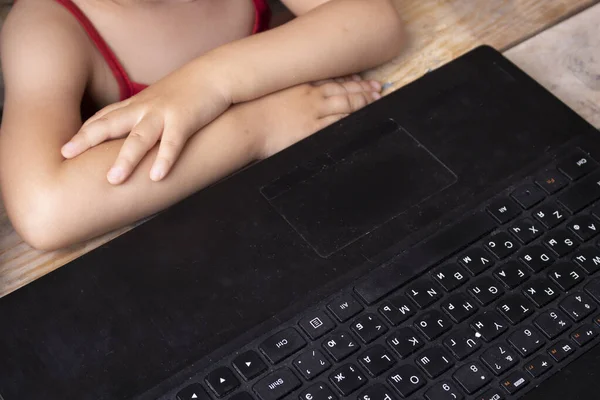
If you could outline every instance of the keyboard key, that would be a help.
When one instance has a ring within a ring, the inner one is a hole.
[[[259,345],[259,348],[271,363],[275,364],[304,347],[307,343],[294,328],[288,328],[281,331],[272,336]]]
[[[338,332],[333,334],[326,337],[323,342],[322,346],[333,359],[338,362],[344,359],[358,350],[360,347],[356,341],[349,334],[345,332]]]
[[[433,274],[434,277],[438,283],[442,286],[445,291],[449,292],[457,288],[463,284],[468,280],[467,274],[462,267],[454,263],[450,263],[438,268]]]
[[[556,343],[550,347],[547,350],[551,357],[557,362],[561,362],[569,356],[575,351],[575,347],[570,341],[566,340],[561,340]]]
[[[387,338],[386,343],[396,352],[400,358],[404,359],[419,349],[424,346],[424,341],[419,337],[415,331],[411,328],[406,327],[399,330]]]
[[[474,276],[480,274],[488,268],[494,265],[494,261],[490,254],[482,248],[478,247],[473,247],[462,254],[459,258],[459,263],[468,270],[470,274]]]
[[[504,292],[504,291],[499,285],[497,281],[490,277],[483,277],[468,287],[469,292],[481,305],[485,306],[489,304],[499,298]]]
[[[596,306],[592,299],[589,296],[582,292],[576,292],[571,294],[564,299],[560,303],[560,308],[570,317],[576,322],[579,322],[596,310]]]
[[[384,384],[376,383],[363,391],[359,394],[357,400],[397,400],[397,398]]]
[[[458,293],[451,296],[445,301],[441,303],[441,307],[450,317],[455,323],[459,323],[466,319],[475,313],[478,309],[473,300],[469,298],[466,294],[462,293]]]
[[[508,197],[502,197],[495,200],[490,204],[488,205],[487,210],[501,225],[513,219],[522,212],[517,204]]]
[[[553,309],[544,312],[539,316],[534,319],[534,323],[544,334],[544,335],[550,339],[554,339],[572,326],[570,320],[560,311]]]
[[[440,288],[428,279],[423,279],[411,285],[406,292],[407,295],[416,305],[422,309],[427,307],[442,297],[442,293]]]
[[[548,371],[552,368],[552,363],[550,359],[545,355],[538,355],[526,364],[524,368],[534,379],[542,375]]]
[[[387,381],[402,397],[406,398],[426,384],[425,379],[418,369],[412,365],[406,364],[394,370],[387,379]]]
[[[549,194],[553,194],[564,188],[568,184],[568,180],[564,175],[553,169],[545,172],[541,174],[536,178],[535,183],[539,186],[545,191]]]
[[[426,400],[460,400],[465,399],[463,395],[453,383],[447,380],[435,383],[431,388],[426,391],[424,395]]]
[[[600,226],[595,219],[588,215],[578,215],[566,224],[569,231],[576,235],[581,241],[587,241],[593,238],[598,234],[598,230]]]
[[[308,350],[300,354],[293,362],[294,367],[303,375],[305,379],[309,380],[313,379],[331,367],[331,364],[321,351],[314,349],[312,350]]]
[[[177,400],[193,400],[191,399],[200,400],[211,400],[211,398],[201,385],[198,383],[193,383],[177,393]]]
[[[435,346],[428,349],[419,354],[416,358],[417,365],[431,378],[436,378],[453,366],[454,362],[451,356],[440,346]]]
[[[513,367],[518,363],[518,356],[508,346],[502,343],[499,343],[482,353],[481,359],[494,374],[498,376],[504,373]]]
[[[559,296],[559,289],[548,280],[544,278],[540,278],[530,282],[524,286],[522,293],[530,300],[539,308],[543,307],[552,301]]]
[[[600,278],[595,278],[597,279],[594,279],[589,283],[585,286],[585,290],[595,301],[600,303]]]
[[[557,204],[553,202],[547,202],[535,208],[532,215],[547,229],[553,228],[562,222],[566,219],[566,215],[564,211]]]
[[[504,297],[498,304],[497,309],[510,323],[514,325],[520,322],[533,313],[534,307],[532,303],[520,294],[512,294]]]
[[[248,392],[240,392],[236,394],[229,398],[229,400],[254,400],[254,396],[253,398]]]
[[[409,268],[405,268],[404,262],[409,262],[416,265],[432,265],[442,261],[479,239],[496,228],[497,224],[487,212],[477,212],[442,230],[413,248],[394,262],[388,263],[373,271],[355,285],[354,290],[369,306],[384,296],[413,279],[414,275]]]
[[[519,262],[515,260],[511,260],[496,268],[494,272],[494,276],[507,288],[513,289],[521,284],[527,280],[530,276],[530,275],[526,267]]]
[[[383,316],[391,325],[396,326],[402,323],[415,314],[416,310],[412,303],[404,296],[398,296],[387,301],[382,302],[378,310]]]
[[[500,316],[496,311],[487,311],[481,314],[480,314],[471,321],[471,327],[476,332],[474,337],[481,337],[488,343],[504,333],[508,328],[508,324],[505,319]]]
[[[453,376],[453,377],[463,388],[468,394],[472,394],[487,384],[491,379],[491,375],[484,369],[482,365],[477,362],[471,362],[457,369]]]
[[[340,322],[344,322],[359,313],[363,308],[353,296],[347,294],[335,300],[327,305],[327,307],[331,312],[338,320]]]
[[[218,397],[222,397],[228,393],[236,389],[240,385],[240,381],[238,380],[230,369],[226,367],[219,367],[205,377],[205,382],[209,387]]]
[[[578,212],[590,204],[600,199],[600,185],[597,184],[600,182],[600,171],[597,171],[586,177],[566,190],[558,197],[558,201],[571,213],[576,213]]]
[[[588,274],[593,274],[600,270],[600,250],[596,247],[590,246],[578,248],[573,257],[573,261],[579,266]]]
[[[598,334],[597,328],[591,324],[584,324],[571,333],[571,338],[578,346],[582,347],[594,339]]]
[[[349,395],[367,383],[367,379],[354,364],[346,364],[337,369],[331,374],[329,376],[329,380],[333,385],[344,397]]]
[[[513,372],[508,376],[501,381],[501,386],[505,389],[507,393],[512,394],[516,393],[524,387],[529,383],[529,379],[523,371],[518,370]]]
[[[560,262],[555,265],[549,269],[548,276],[553,282],[557,284],[560,289],[564,291],[568,291],[569,290],[583,280],[585,276],[584,272],[577,266],[570,262]]]
[[[424,335],[427,340],[431,341],[438,337],[442,334],[450,329],[452,324],[440,311],[436,310],[432,310],[422,315],[415,320],[414,324],[420,331]]]
[[[352,331],[365,343],[369,343],[385,333],[388,329],[381,319],[374,314],[363,314],[354,321],[351,326]]]
[[[316,383],[305,390],[301,392],[299,396],[300,400],[337,400],[338,398],[329,386],[323,383]]]
[[[286,368],[282,368],[268,375],[257,382],[252,388],[261,400],[279,400],[287,395],[297,388],[301,386],[300,380],[294,375],[290,369]]]
[[[518,250],[519,246],[516,242],[514,238],[505,232],[500,232],[493,235],[486,240],[485,243],[486,248],[498,259],[504,259]]]
[[[234,359],[232,363],[234,367],[242,377],[246,381],[250,380],[259,375],[267,369],[267,367],[265,363],[255,351],[250,350],[238,356]]]
[[[481,347],[481,341],[476,337],[474,332],[469,328],[463,328],[449,334],[443,341],[444,346],[449,350],[456,359],[463,360]]]
[[[324,312],[320,311],[316,311],[303,318],[299,321],[299,325],[308,336],[313,340],[315,340],[321,337],[335,328],[335,324]]]
[[[544,247],[540,245],[534,245],[523,249],[518,256],[519,260],[529,267],[529,269],[535,273],[539,272],[548,267],[554,263],[555,259],[551,252]]]
[[[511,197],[524,209],[528,209],[542,201],[545,197],[545,193],[537,186],[533,184],[524,184],[516,189],[511,193]]]
[[[572,180],[576,180],[593,171],[596,167],[597,163],[586,154],[580,151],[578,151],[559,163],[557,167],[559,171],[565,175]]]
[[[395,359],[387,349],[381,345],[374,345],[359,356],[358,361],[361,365],[371,376],[376,377],[389,369],[396,363]]]
[[[523,244],[527,244],[539,237],[543,234],[543,229],[541,225],[537,222],[528,219],[524,219],[518,221],[509,228],[509,232],[510,232]]]
[[[476,337],[480,337],[489,343],[503,333],[508,329],[508,324],[504,318],[494,311],[487,311],[475,317],[471,322],[470,326],[476,333]]]
[[[520,328],[508,337],[508,342],[519,352],[522,357],[526,357],[528,356],[540,348],[545,344],[544,338],[531,326],[528,325]]]
[[[476,398],[478,400],[505,400],[504,392],[499,389],[495,388],[490,388]]]
[[[562,257],[573,251],[579,244],[579,240],[572,234],[563,229],[559,229],[554,231],[547,234],[543,239],[543,243],[558,257]]]

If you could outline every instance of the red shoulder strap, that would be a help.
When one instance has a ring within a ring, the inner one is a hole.
[[[121,64],[113,52],[87,17],[76,4],[69,0],[55,0],[60,4],[66,8],[78,21],[87,33],[109,66],[118,83],[120,90],[120,96],[121,100],[128,98],[134,94],[133,85],[126,72]]]
[[[254,27],[253,29],[253,33],[258,33],[267,30],[269,27],[271,12],[266,0],[253,0],[255,6],[255,10],[256,14]]]

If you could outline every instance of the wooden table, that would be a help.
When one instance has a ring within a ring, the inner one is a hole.
[[[595,126],[600,128],[600,5],[598,0],[395,0],[406,24],[409,41],[401,56],[386,65],[364,74],[388,83],[387,92],[398,88],[481,44],[488,44],[504,52],[507,56]],[[54,252],[42,252],[34,250],[24,243],[13,230],[0,203],[0,297],[9,293],[117,236],[132,227],[120,230],[80,245]]]

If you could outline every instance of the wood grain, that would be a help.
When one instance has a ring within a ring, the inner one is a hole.
[[[429,70],[434,69],[482,43],[489,44],[499,49],[506,49],[598,2],[594,0],[396,0],[398,8],[405,19],[409,40],[401,56],[389,63],[366,74],[370,77],[392,83],[389,90],[393,90],[421,76]],[[576,72],[580,60],[590,58],[593,54],[593,39],[599,37],[597,27],[592,23],[594,19],[598,22],[597,6],[581,14],[594,13],[591,17],[578,18],[576,24],[586,25],[574,28],[578,35],[587,35],[589,45],[579,45],[577,40],[570,37],[573,31],[565,30],[564,25],[559,25],[561,32],[546,39],[541,35],[531,40],[538,40],[537,44],[528,46],[535,48],[547,40],[559,41],[570,40],[569,45],[554,47],[549,45],[545,47],[549,53],[540,58],[540,52],[536,53],[527,48],[529,42],[518,45],[510,55],[552,90],[558,90],[573,108],[589,118],[597,118],[598,98],[593,94],[594,78],[584,78],[593,70],[592,63],[586,61],[586,72]],[[54,252],[39,252],[24,244],[12,227],[0,202],[0,296],[5,295],[93,249],[131,228],[125,228],[80,245]],[[558,52],[557,57],[572,59],[571,68],[566,60],[561,67],[565,76],[558,85],[553,79],[552,51]],[[589,89],[584,100],[579,100],[578,93],[581,87],[576,85],[569,73],[579,76],[579,80],[587,80]],[[572,56],[565,55],[564,50],[572,47]],[[548,70],[540,67],[540,63],[547,64]],[[579,53],[574,50],[578,47],[582,48]]]

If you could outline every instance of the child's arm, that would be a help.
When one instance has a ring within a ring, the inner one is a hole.
[[[114,184],[123,182],[150,148],[161,140],[160,149],[150,176],[154,180],[161,180],[173,165],[188,138],[198,130],[218,116],[232,104],[251,100],[293,85],[362,71],[387,61],[399,52],[403,38],[400,17],[391,0],[349,0],[309,1],[311,5],[323,4],[307,12],[302,0],[285,0],[291,9],[305,13],[283,26],[220,47],[198,58],[131,99],[108,107],[89,120],[63,151],[65,157],[72,158],[89,148],[108,139],[128,137],[107,179]]]
[[[64,160],[59,149],[81,125],[79,114],[81,98],[90,79],[91,55],[88,39],[76,21],[54,3],[20,0],[11,13],[2,32],[2,64],[6,82],[6,100],[0,138],[0,183],[7,212],[17,232],[31,245],[40,249],[55,249],[101,234],[157,212],[238,169],[255,159],[266,156],[302,138],[328,123],[366,104],[365,96],[369,91],[367,82],[321,87],[344,93],[343,97],[331,97],[332,115],[311,128],[299,131],[272,129],[277,135],[269,136],[267,132],[252,128],[252,117],[257,117],[256,125],[262,128],[269,121],[258,114],[262,111],[281,104],[284,110],[274,113],[292,123],[293,112],[286,114],[286,110],[297,109],[291,102],[297,98],[278,94],[252,102],[234,106],[191,138],[169,178],[157,183],[146,178],[157,151],[156,147],[150,150],[126,184],[114,187],[104,177],[124,141],[118,140],[104,143],[71,160]],[[321,92],[315,92],[316,96],[303,103],[299,115],[305,116],[316,108],[322,108],[324,104],[313,100],[322,98]],[[299,94],[317,89],[313,87],[300,88]],[[356,89],[355,97],[349,97],[345,93]],[[352,103],[352,109],[345,108]]]

